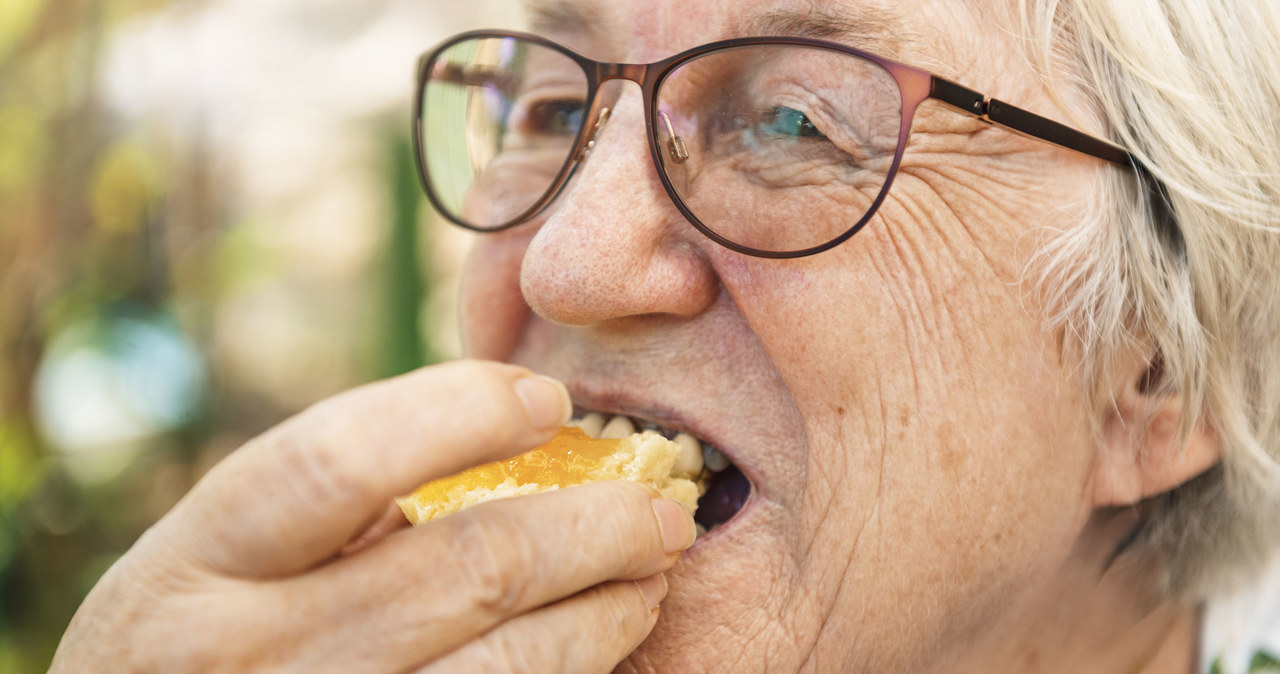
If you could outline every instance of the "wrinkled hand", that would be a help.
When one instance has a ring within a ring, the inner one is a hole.
[[[564,387],[514,366],[459,361],[357,389],[318,404],[254,440],[216,467],[103,577],[76,614],[55,657],[53,671],[245,671],[255,669],[361,672],[444,671],[608,671],[648,636],[667,588],[662,574],[693,541],[693,524],[681,506],[633,483],[604,483],[479,506],[420,527],[388,526],[387,503],[424,482],[476,464],[512,456],[547,441],[570,414]]]

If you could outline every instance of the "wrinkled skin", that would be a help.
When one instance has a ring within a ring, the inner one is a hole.
[[[1142,513],[1131,505],[1190,478],[1217,460],[1212,431],[1197,427],[1186,452],[1171,451],[1179,407],[1157,407],[1151,433],[1133,431],[1145,411],[1141,381],[1151,353],[1109,365],[1107,405],[1095,408],[1083,394],[1063,336],[1042,329],[1043,309],[1021,281],[1045,228],[1070,228],[1096,195],[1100,161],[990,127],[929,101],[917,113],[910,147],[891,196],[867,227],[847,243],[817,256],[781,261],[745,257],[718,246],[685,223],[660,186],[645,144],[637,90],[627,84],[593,153],[555,205],[534,223],[478,240],[463,277],[462,318],[468,356],[522,367],[471,361],[435,367],[331,399],[255,440],[214,471],[108,573],[85,602],[60,646],[54,671],[80,671],[108,661],[124,669],[371,671],[779,672],[1187,672],[1194,658],[1196,614],[1153,593],[1153,561],[1112,555]],[[568,410],[555,390],[528,405],[528,370],[559,378],[580,407],[631,415],[692,433],[723,449],[752,481],[755,493],[738,517],[692,545],[689,519],[635,485],[605,484],[490,505],[408,531],[394,513],[379,520],[389,499],[428,479],[526,449],[546,439]],[[581,0],[548,34],[596,58],[644,63],[717,39],[749,34],[751,21],[770,12],[842,13],[863,27],[859,45],[1065,121],[990,4],[954,0],[896,2],[894,21],[867,21],[877,3],[786,0],[657,0],[645,4]],[[573,14],[595,17],[579,25],[562,21]]]
[[[684,508],[635,483],[607,483],[484,505],[412,530],[389,499],[431,479],[448,475],[472,464],[508,457],[549,440],[571,411],[565,389],[513,366],[466,361],[426,369],[339,395],[316,405],[252,441],[214,469],[102,577],[75,616],[58,649],[51,671],[306,672],[607,671],[650,632],[667,587],[662,574],[694,540],[693,522]],[[581,633],[591,627],[603,636],[597,649],[576,648]]]
[[[593,153],[541,223],[480,240],[464,277],[464,332],[471,356],[513,361],[563,379],[583,407],[628,413],[692,431],[724,449],[754,482],[756,496],[739,518],[692,549],[670,575],[672,591],[654,634],[623,667],[623,671],[1033,671],[1051,657],[1063,671],[1129,671],[1153,655],[1160,640],[1186,640],[1187,617],[1174,608],[1130,607],[1140,582],[1114,596],[1119,570],[1103,576],[1109,552],[1131,523],[1099,507],[1118,500],[1108,486],[1119,479],[1088,433],[1091,410],[1055,335],[1043,331],[1040,309],[1019,282],[1043,228],[1067,228],[1095,195],[1102,162],[994,129],[928,101],[916,115],[911,147],[889,199],[868,227],[836,250],[786,262],[745,257],[715,245],[683,221],[658,182],[644,140],[638,88],[627,83]],[[980,91],[1065,120],[983,2],[897,2],[894,37],[868,27],[869,49],[935,70]],[[670,1],[653,3],[581,2],[596,23],[541,32],[598,59],[645,63],[717,39],[743,36],[752,20],[766,12],[840,9],[841,3]],[[1104,654],[1083,645],[1132,627],[1127,646],[1104,650],[1110,664],[1084,659]],[[854,20],[871,15],[875,3],[843,3],[843,11]],[[1075,621],[1106,627],[1088,635]]]

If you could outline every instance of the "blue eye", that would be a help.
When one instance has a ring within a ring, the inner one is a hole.
[[[802,111],[783,106],[777,106],[768,114],[763,126],[762,131],[773,134],[800,137],[824,138],[825,136]]]

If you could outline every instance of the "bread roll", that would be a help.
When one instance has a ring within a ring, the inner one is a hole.
[[[692,512],[696,509],[698,498],[705,489],[705,483],[671,475],[681,451],[680,445],[652,431],[637,433],[622,439],[594,439],[578,428],[564,426],[548,444],[511,459],[474,467],[456,475],[427,483],[408,496],[396,500],[411,524],[420,524],[482,502],[543,492],[593,482],[616,480],[627,480],[649,485],[664,496],[681,502]]]

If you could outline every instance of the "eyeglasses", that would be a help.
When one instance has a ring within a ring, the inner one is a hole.
[[[468,229],[492,232],[530,221],[548,207],[592,151],[618,97],[602,95],[602,84],[612,79],[629,80],[641,85],[648,145],[660,181],[678,209],[694,227],[721,245],[745,254],[774,258],[799,257],[827,250],[850,238],[869,221],[886,197],[899,168],[917,106],[930,97],[991,124],[1130,168],[1142,165],[1123,148],[912,67],[836,43],[793,37],[741,38],[712,43],[651,64],[619,64],[594,61],[541,36],[484,30],[455,36],[421,57],[418,68],[414,139],[420,176],[431,203],[449,220]]]

